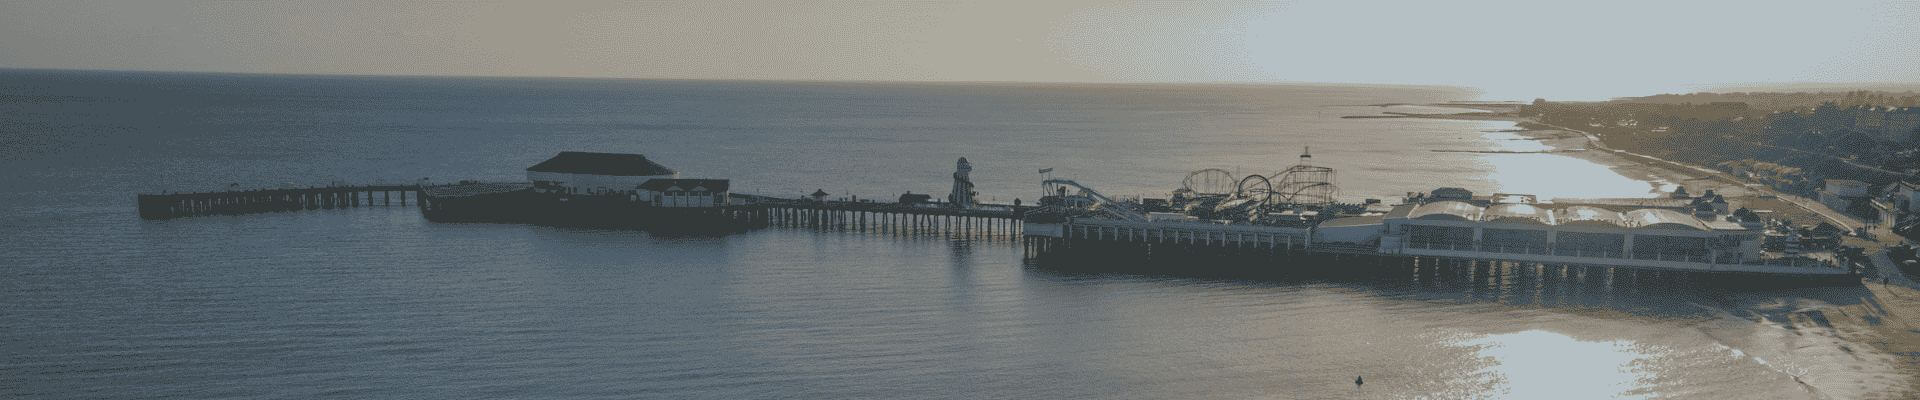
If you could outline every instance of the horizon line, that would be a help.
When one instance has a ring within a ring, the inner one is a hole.
[[[918,83],[993,84],[1078,84],[1097,85],[1102,84],[1125,85],[1294,85],[1423,87],[1469,89],[1479,89],[1468,86],[1441,84],[1295,81],[1289,80],[1254,81],[1099,81],[1031,80],[915,80],[859,79],[769,78],[690,78],[611,76],[450,74],[286,72],[173,70],[78,68],[13,67],[0,66],[0,71],[98,72],[125,73],[158,73],[226,75],[331,77],[406,78],[515,78],[538,79],[617,80],[677,81],[715,82],[732,81],[759,82],[824,83]]]
[[[1169,85],[1234,86],[1344,86],[1458,89],[1484,93],[1481,87],[1446,84],[1302,81],[1284,80],[1236,81],[1228,80],[1202,81],[1072,81],[1040,80],[922,80],[779,78],[684,78],[662,77],[536,75],[444,74],[282,72],[72,68],[18,67],[0,66],[0,71],[77,72],[96,73],[173,74],[303,77],[502,79],[601,80],[700,82],[830,83],[875,84],[955,84],[1002,85]],[[1610,97],[1609,100],[1658,95],[1676,95],[1706,93],[1755,93],[1754,89],[1740,87],[1779,86],[1784,88],[1762,90],[1757,92],[1790,93],[1826,93],[1850,91],[1877,91],[1899,93],[1920,93],[1920,81],[1907,82],[1895,81],[1825,82],[1817,81],[1788,81],[1784,82],[1741,82],[1693,85],[1697,87],[1720,87],[1683,92],[1666,92]],[[1802,89],[1784,89],[1793,86],[1814,86],[1813,92]],[[1526,99],[1478,100],[1479,101],[1528,101]],[[1903,88],[1896,90],[1876,87],[1894,86]]]

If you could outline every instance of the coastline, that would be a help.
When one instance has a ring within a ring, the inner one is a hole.
[[[1920,352],[1920,331],[1907,327],[1904,323],[1920,317],[1920,285],[1891,267],[1891,262],[1875,262],[1880,268],[1868,268],[1861,278],[1861,286],[1792,293],[1811,299],[1831,298],[1836,301],[1815,301],[1804,304],[1787,303],[1773,310],[1762,310],[1754,315],[1730,316],[1769,324],[1792,334],[1787,340],[1805,345],[1810,341],[1825,341],[1819,336],[1829,336],[1841,343],[1867,343],[1889,358],[1913,357]],[[1509,117],[1522,127],[1519,134],[1530,137],[1553,138],[1572,134],[1596,150],[1568,153],[1573,156],[1599,163],[1626,174],[1640,173],[1681,184],[1696,194],[1702,189],[1713,189],[1738,206],[1772,209],[1778,215],[1801,221],[1818,218],[1849,228],[1861,226],[1860,222],[1826,209],[1812,200],[1777,192],[1760,185],[1751,186],[1730,175],[1699,166],[1606,148],[1591,134],[1567,128],[1547,126],[1518,117]],[[1856,383],[1867,376],[1823,377],[1810,370],[1794,375],[1794,379],[1816,392]],[[1907,393],[1920,392],[1920,367],[1911,360],[1896,364],[1905,368],[1887,379],[1902,379]],[[1869,253],[1878,261],[1886,260],[1884,248],[1888,244],[1847,236],[1848,245],[1867,247]],[[1898,240],[1898,236],[1882,227],[1877,237]],[[1846,353],[1856,358],[1873,357],[1877,355],[1856,353],[1849,349]],[[1903,321],[1899,326],[1885,321]],[[1795,357],[1791,352],[1783,357]]]
[[[1907,323],[1920,318],[1920,284],[1898,272],[1887,259],[1884,248],[1900,238],[1883,226],[1874,233],[1882,242],[1848,236],[1848,245],[1866,247],[1876,266],[1861,275],[1861,285],[1777,294],[1802,298],[1789,302],[1785,297],[1777,308],[1744,310],[1748,315],[1727,314],[1722,317],[1751,320],[1782,330],[1784,343],[1756,343],[1763,346],[1806,346],[1835,345],[1860,362],[1872,358],[1909,358],[1891,364],[1901,366],[1890,374],[1859,371],[1800,371],[1790,374],[1812,393],[1848,392],[1867,379],[1895,381],[1908,393],[1920,392],[1920,352],[1920,330]],[[1699,166],[1608,148],[1595,135],[1570,128],[1548,125],[1508,112],[1473,112],[1457,114],[1418,114],[1396,113],[1382,118],[1421,118],[1511,121],[1517,125],[1512,132],[1560,150],[1580,149],[1584,151],[1554,151],[1600,164],[1629,177],[1654,182],[1668,192],[1677,184],[1696,194],[1708,188],[1729,198],[1732,203],[1776,210],[1777,215],[1800,221],[1819,218],[1847,228],[1862,226],[1862,222],[1820,207],[1817,202],[1743,181],[1726,173]],[[1867,343],[1881,354],[1862,353],[1845,348],[1845,343]],[[1790,359],[1811,353],[1790,350],[1769,357]],[[1756,348],[1737,341],[1729,344],[1742,349]],[[1742,335],[1715,335],[1733,340]],[[1445,104],[1427,104],[1442,108]]]
[[[1714,180],[1711,175],[1698,170],[1659,165],[1643,160],[1633,159],[1604,147],[1597,139],[1584,132],[1556,127],[1548,127],[1526,118],[1518,116],[1519,104],[1509,103],[1481,104],[1473,103],[1448,102],[1428,104],[1386,104],[1378,106],[1397,105],[1412,105],[1469,110],[1461,113],[1423,113],[1383,112],[1384,115],[1362,115],[1341,117],[1352,119],[1385,118],[1409,118],[1512,122],[1516,126],[1509,130],[1503,130],[1551,147],[1551,150],[1535,152],[1561,154],[1599,164],[1629,178],[1651,182],[1647,197],[1671,192],[1677,187],[1686,187],[1689,192],[1701,193],[1703,189],[1712,189],[1721,194],[1731,197],[1750,195],[1750,191],[1743,185]]]
[[[1563,150],[1576,149],[1580,151],[1566,151],[1560,153],[1606,166],[1627,177],[1654,182],[1655,190],[1661,193],[1670,193],[1678,187],[1685,187],[1688,192],[1697,194],[1709,190],[1727,197],[1749,197],[1760,195],[1743,184],[1716,179],[1712,174],[1696,169],[1662,164],[1620,153],[1601,146],[1599,141],[1583,132],[1553,127],[1542,126],[1522,118],[1508,117],[1494,120],[1516,122],[1516,134],[1539,141],[1544,144]]]

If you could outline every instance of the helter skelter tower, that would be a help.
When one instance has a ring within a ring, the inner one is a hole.
[[[974,184],[970,180],[969,176],[971,169],[970,164],[966,158],[960,157],[956,164],[956,170],[953,174],[953,187],[948,199],[950,206],[956,208],[972,208],[975,204]]]

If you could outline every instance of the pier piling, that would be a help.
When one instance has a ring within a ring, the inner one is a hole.
[[[196,216],[362,207],[376,205],[373,192],[381,192],[384,200],[381,205],[391,205],[392,192],[400,193],[400,205],[407,204],[407,193],[420,190],[418,185],[366,185],[288,189],[264,189],[185,193],[141,194],[135,197],[139,216],[145,219],[166,219]]]
[[[811,230],[859,232],[895,236],[942,235],[960,238],[972,238],[990,240],[1013,240],[1019,237],[1018,221],[1030,207],[987,205],[971,209],[931,207],[885,203],[822,201],[801,201],[761,198],[728,207],[751,214],[766,215],[764,220],[746,219],[757,226],[806,228]]]

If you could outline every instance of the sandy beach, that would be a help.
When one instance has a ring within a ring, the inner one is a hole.
[[[1773,357],[1804,360],[1798,363],[1823,367],[1784,367],[1783,371],[1795,376],[1810,392],[1844,398],[1903,398],[1901,393],[1920,393],[1920,322],[1920,283],[1887,268],[1869,268],[1860,285],[1732,294],[1740,305],[1726,308],[1723,318],[1739,318],[1779,329],[1777,335],[1759,335],[1781,341],[1776,343],[1746,343],[1756,336],[1746,332],[1714,336],[1727,338],[1729,347],[1747,349],[1785,346],[1791,350]],[[1514,121],[1522,127],[1512,132],[1553,147],[1554,152],[1602,164],[1627,177],[1655,182],[1668,192],[1677,184],[1698,195],[1708,189],[1727,197],[1732,206],[1772,210],[1777,217],[1810,223],[1824,219],[1845,226],[1859,226],[1862,222],[1818,207],[1812,200],[1775,192],[1760,186],[1751,186],[1731,176],[1697,166],[1603,148],[1595,138],[1576,130],[1544,126],[1506,112],[1455,114],[1422,114],[1403,117]],[[1886,231],[1872,240],[1849,236],[1847,244],[1867,248],[1869,253],[1885,259],[1878,251],[1901,240]],[[1891,391],[1856,391],[1873,386],[1905,388]],[[1847,343],[1870,343],[1874,349],[1851,349]],[[1700,329],[1714,335],[1717,325],[1703,322]],[[1894,365],[1896,369],[1875,371],[1872,365]]]

